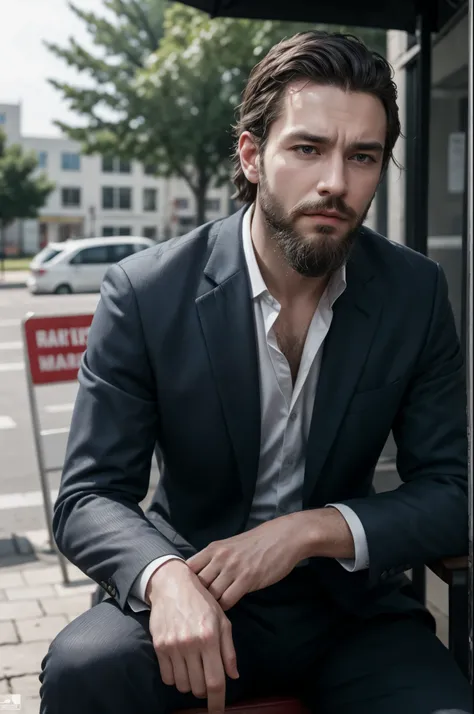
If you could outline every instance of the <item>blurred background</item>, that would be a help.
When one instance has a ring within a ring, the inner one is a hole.
[[[366,223],[393,241],[420,249],[417,215],[421,189],[416,180],[419,154],[420,58],[420,32],[368,27],[215,18],[181,3],[155,0],[0,0],[0,371],[0,559],[26,555],[33,560],[46,542],[47,534],[31,420],[22,337],[22,320],[28,311],[43,315],[94,313],[102,274],[122,250],[136,251],[141,239],[159,243],[185,234],[195,226],[227,215],[236,209],[231,181],[232,127],[241,91],[250,69],[278,39],[311,27],[352,32],[390,60],[398,87],[403,136],[394,152],[403,169],[391,166],[378,191]],[[445,268],[458,331],[464,343],[465,318],[463,264],[466,242],[466,135],[468,119],[468,21],[466,0],[432,0],[437,16],[436,31],[430,32],[431,68],[427,88],[430,112],[427,126],[429,178],[427,183],[428,221],[426,252]],[[77,386],[74,382],[38,388],[40,433],[54,501],[57,489]],[[431,608],[438,614],[441,637],[447,642],[448,587],[428,573],[427,596]],[[389,438],[377,470],[378,489],[396,488],[395,444]],[[6,571],[0,568],[0,623],[16,619],[8,600],[27,596],[7,592],[2,583]],[[93,283],[69,284],[63,257],[82,254],[73,271],[94,274]],[[150,493],[160,477],[155,462],[151,475]]]

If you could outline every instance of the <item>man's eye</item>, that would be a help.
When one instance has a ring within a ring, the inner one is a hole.
[[[353,158],[355,158],[357,162],[362,163],[368,163],[375,162],[375,159],[370,155],[369,155],[362,153],[357,153],[359,154],[355,154]]]
[[[317,152],[317,151],[316,147],[309,145],[303,145],[295,147],[295,151],[304,155],[308,156],[313,154],[313,152]]]

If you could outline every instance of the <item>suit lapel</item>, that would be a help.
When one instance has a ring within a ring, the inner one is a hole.
[[[211,365],[221,400],[223,413],[239,470],[246,505],[250,507],[257,477],[260,447],[260,402],[257,347],[253,307],[241,236],[241,226],[244,209],[222,222],[209,260],[204,272],[209,281],[203,288],[196,302],[199,317]]]
[[[332,323],[325,342],[319,379],[314,405],[307,447],[305,477],[303,492],[303,507],[307,507],[321,474],[326,459],[334,442],[339,429],[365,363],[374,338],[380,317],[382,300],[377,277],[370,269],[368,260],[360,243],[363,238],[363,231],[348,261],[346,274],[347,286],[345,291],[335,303]]]

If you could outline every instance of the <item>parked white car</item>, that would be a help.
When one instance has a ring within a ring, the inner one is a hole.
[[[46,293],[64,294],[80,292],[98,292],[109,265],[120,261],[128,256],[157,244],[152,239],[132,236],[114,237],[81,239],[49,244],[35,256],[30,265],[30,273],[27,281],[27,285],[30,292],[35,294]]]

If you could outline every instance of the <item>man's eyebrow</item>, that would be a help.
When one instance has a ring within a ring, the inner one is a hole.
[[[330,138],[326,136],[313,134],[305,132],[296,131],[288,134],[286,138],[289,141],[300,141],[312,144],[317,144],[330,145],[332,142]],[[349,150],[370,151],[384,152],[384,147],[379,141],[364,141],[362,142],[354,142],[349,146]]]

